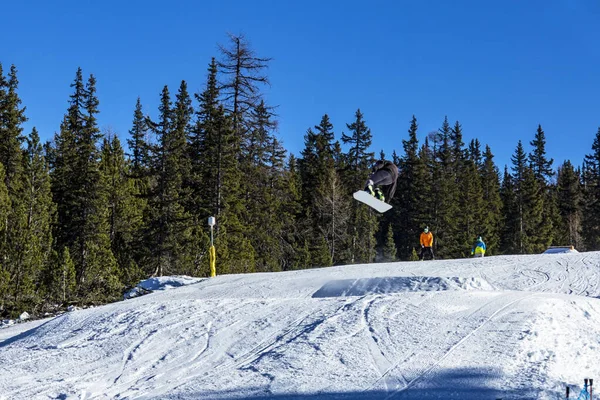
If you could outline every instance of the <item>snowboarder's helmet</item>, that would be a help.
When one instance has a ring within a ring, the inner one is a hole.
[[[480,235],[477,239],[478,241],[482,241],[482,237]]]
[[[425,227],[424,230],[425,234],[426,233],[429,231],[428,227]]]

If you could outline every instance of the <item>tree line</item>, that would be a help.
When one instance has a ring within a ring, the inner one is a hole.
[[[150,276],[176,275],[209,276],[207,217],[216,216],[215,242],[218,274],[281,271],[346,264],[415,259],[419,233],[426,224],[434,233],[437,258],[468,257],[474,239],[481,234],[488,246],[488,254],[516,254],[539,253],[551,245],[573,245],[580,250],[600,250],[600,127],[590,152],[579,167],[567,161],[555,168],[545,149],[546,138],[540,125],[529,142],[533,150],[528,154],[519,140],[510,164],[500,173],[489,145],[484,146],[476,139],[464,144],[461,124],[444,119],[438,131],[427,134],[421,144],[418,138],[418,120],[413,116],[399,153],[372,152],[372,133],[360,108],[337,136],[327,113],[304,133],[304,148],[298,156],[287,152],[278,138],[275,108],[267,103],[262,91],[269,82],[266,72],[270,59],[258,56],[244,37],[233,35],[208,66],[205,88],[191,95],[184,80],[173,95],[166,85],[160,93],[160,104],[154,116],[146,114],[138,97],[125,146],[112,131],[101,132],[96,118],[101,109],[93,74],[86,79],[80,67],[76,72],[67,108],[57,133],[44,144],[35,128],[25,135],[26,110],[18,94],[17,68],[13,65],[6,75],[0,63],[0,314],[5,317],[25,311],[38,315],[63,309],[68,305],[100,304],[119,299],[125,289]],[[375,159],[392,159],[399,167],[398,186],[391,211],[381,215],[352,199],[352,192],[363,188]]]

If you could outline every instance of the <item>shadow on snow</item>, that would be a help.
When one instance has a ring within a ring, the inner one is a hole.
[[[198,392],[193,394],[179,394],[173,397],[168,396],[161,398],[179,399],[250,400],[368,400],[400,399],[421,400],[435,399],[480,400],[537,399],[542,392],[554,398],[559,398],[559,394],[542,389],[526,388],[518,390],[501,389],[502,376],[500,371],[492,372],[473,369],[453,369],[442,371],[437,373],[433,372],[418,380],[410,388],[396,387],[391,387],[387,390],[376,390],[341,392],[326,392],[303,394],[296,394],[292,393],[282,394],[271,393],[268,388],[247,388],[237,391]]]

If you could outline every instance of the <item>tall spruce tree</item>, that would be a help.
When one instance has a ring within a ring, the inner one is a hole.
[[[522,187],[523,203],[523,225],[523,253],[540,253],[546,249],[551,242],[551,237],[547,229],[547,225],[544,220],[544,185],[535,177],[535,173],[531,167],[526,167],[524,171],[525,173]]]
[[[585,187],[584,191],[585,211],[585,217],[583,221],[585,250],[592,251],[600,250],[600,127],[599,127],[592,144],[592,153],[585,155],[585,166],[584,175]]]
[[[538,126],[535,137],[530,143],[533,148],[532,152],[529,156],[529,161],[535,177],[539,181],[548,184],[549,180],[554,174],[552,167],[553,159],[548,159],[546,155],[546,151],[545,147],[546,143],[545,134],[540,124]]]
[[[132,177],[129,167],[135,165],[126,161],[124,151],[117,136],[108,132],[104,139],[101,150],[100,170],[102,174],[103,184],[107,191],[106,195],[108,211],[109,235],[112,251],[117,261],[119,278],[127,286],[135,285],[143,276],[139,265],[141,256],[140,251],[140,240],[139,236],[142,231],[144,204],[144,200],[139,195],[135,183],[136,179]]]
[[[254,272],[256,267],[255,257],[256,253],[247,234],[248,227],[244,224],[245,205],[243,201],[244,195],[242,188],[243,176],[240,172],[239,155],[239,136],[234,134],[232,118],[226,115],[222,105],[215,121],[216,130],[220,132],[218,161],[219,171],[218,179],[219,197],[218,201],[220,221],[217,235],[215,239],[215,245],[217,249],[218,268],[219,274]]]
[[[285,225],[281,240],[283,250],[282,261],[282,270],[293,270],[305,268],[309,267],[309,255],[307,251],[305,253],[305,243],[300,224],[302,219],[301,190],[302,185],[301,178],[297,165],[298,161],[294,155],[290,154],[283,172],[281,205],[284,220],[291,221],[290,223]]]
[[[26,231],[27,218],[26,207],[23,197],[23,172],[21,144],[23,140],[22,133],[22,124],[27,120],[24,113],[25,109],[20,107],[21,101],[17,93],[18,83],[15,65],[10,68],[8,81],[2,75],[2,70],[0,65],[0,162],[5,168],[4,180],[11,206],[3,221],[6,228],[0,249],[1,263],[9,274],[11,284],[9,290],[12,303],[12,307],[22,307],[24,302],[33,303],[32,298],[35,291],[33,274],[27,269],[32,265],[23,260],[27,244]]]
[[[173,110],[168,87],[163,87],[159,109],[159,117],[157,122],[148,120],[151,129],[156,137],[156,144],[152,149],[152,164],[151,171],[153,183],[149,195],[149,239],[151,254],[151,272],[153,276],[162,276],[166,274],[183,273],[190,273],[191,260],[186,257],[185,245],[189,238],[190,232],[183,202],[182,184],[186,173],[186,138],[182,118],[177,112],[182,112],[187,102],[186,93],[183,83],[178,96],[178,104]]]
[[[582,200],[582,191],[580,181],[580,175],[568,159],[558,170],[557,187],[557,196],[558,204],[557,204],[561,219],[561,223],[558,230],[557,242],[563,244],[574,245],[576,248],[581,249],[582,243],[582,223],[583,219]]]
[[[487,144],[483,156],[483,162],[480,168],[483,202],[480,216],[482,223],[481,232],[480,232],[486,243],[487,248],[486,252],[491,255],[498,254],[500,247],[500,233],[502,216],[501,212],[502,206],[502,200],[500,196],[500,178],[498,169],[493,160],[494,156],[490,148]]]
[[[241,183],[245,194],[246,211],[243,218],[248,229],[251,244],[256,252],[256,270],[261,271],[272,271],[280,269],[281,251],[279,243],[284,223],[277,214],[280,210],[279,203],[280,192],[278,179],[283,168],[281,149],[274,133],[276,125],[271,111],[262,100],[251,112],[249,117],[251,129],[244,147],[244,154],[241,167],[247,178]],[[263,228],[269,227],[268,231]]]
[[[22,152],[22,170],[20,188],[13,202],[11,229],[13,233],[10,241],[11,253],[12,288],[16,310],[31,310],[43,300],[38,294],[45,289],[42,286],[44,269],[50,260],[52,241],[51,226],[54,207],[52,201],[50,183],[47,165],[45,160],[37,131],[35,127],[27,139],[27,149]]]
[[[7,249],[7,227],[8,217],[11,210],[11,204],[7,188],[5,182],[5,174],[4,165],[0,162],[0,254],[4,255]],[[8,269],[9,267],[3,257],[0,261],[0,290],[0,312],[5,315],[7,308],[10,308],[11,304],[9,303],[10,299],[9,285],[11,276]]]
[[[345,228],[347,216],[338,214],[347,211],[345,204],[340,197],[343,186],[335,169],[334,150],[334,136],[333,127],[327,114],[324,114],[319,124],[308,130],[305,136],[305,147],[302,152],[302,157],[299,161],[300,171],[302,178],[302,195],[306,216],[302,219],[307,240],[314,259],[318,256],[320,265],[327,266],[336,261],[338,255],[335,249],[340,247],[340,238],[345,235],[339,233]],[[339,219],[339,221],[332,220],[335,218]],[[326,246],[329,251],[324,251]],[[326,253],[330,254],[325,257]]]
[[[206,86],[204,91],[195,95],[199,105],[196,114],[196,121],[189,138],[189,146],[191,165],[191,211],[193,215],[203,219],[209,216],[219,216],[222,209],[223,174],[224,166],[222,162],[224,158],[224,152],[229,151],[227,144],[230,140],[223,131],[219,130],[219,124],[223,119],[223,110],[219,103],[219,91],[217,79],[217,63],[213,57],[208,69]]]
[[[348,224],[351,214],[351,206],[347,191],[342,182],[337,172],[333,167],[324,171],[324,181],[320,183],[316,191],[316,199],[313,209],[318,218],[315,218],[318,222],[316,226],[318,229],[316,236],[319,240],[324,239],[327,246],[329,264],[325,264],[325,260],[320,264],[325,266],[336,264],[339,260],[343,258],[343,249],[347,242]]]
[[[369,166],[374,162],[374,153],[369,151],[372,141],[372,134],[365,121],[359,108],[355,114],[355,120],[347,126],[351,134],[342,133],[342,142],[350,146],[346,155],[349,169],[346,185],[351,189],[347,192],[348,196],[355,190],[362,188],[369,173]],[[367,206],[354,202],[352,215],[350,219],[348,236],[349,240],[349,263],[373,262],[375,254],[375,235],[377,228],[377,220],[373,211]]]
[[[457,240],[458,226],[458,190],[456,169],[457,165],[456,157],[462,150],[462,134],[455,133],[451,127],[446,117],[441,127],[435,136],[434,161],[432,173],[434,193],[433,197],[434,203],[432,221],[429,225],[431,230],[433,224],[437,255],[441,258],[458,256],[461,247]]]
[[[391,262],[396,261],[396,257],[397,251],[394,238],[393,230],[391,225],[388,225],[388,229],[386,231],[385,240],[385,244],[382,250],[382,261]]]
[[[20,146],[24,139],[22,135],[23,128],[22,124],[27,121],[25,114],[25,107],[21,108],[21,100],[18,95],[18,80],[16,67],[12,64],[8,77],[8,82],[2,75],[2,67],[0,63],[0,163],[4,164],[5,172],[5,183],[11,196],[19,189],[14,187],[20,181],[21,161],[21,155]]]
[[[544,238],[541,243],[547,242],[549,245],[553,240],[560,218],[556,202],[556,187],[552,184],[551,180],[554,175],[552,166],[553,160],[547,158],[545,145],[546,145],[545,134],[540,124],[538,126],[534,140],[529,143],[534,148],[529,157],[530,165],[535,177],[540,184],[540,193],[542,204],[542,218],[537,235]]]
[[[463,159],[461,165],[457,170],[457,185],[460,190],[458,196],[458,210],[457,214],[458,218],[457,224],[458,230],[455,237],[455,244],[456,248],[455,253],[459,256],[467,256],[476,238],[481,235],[484,227],[484,222],[481,217],[484,211],[483,204],[483,190],[479,172],[477,155],[479,150],[473,139],[470,144],[468,153]]]
[[[409,135],[408,140],[402,140],[404,154],[398,162],[399,172],[396,195],[392,202],[397,223],[395,225],[394,234],[398,239],[398,243],[399,255],[401,259],[407,260],[411,255],[415,245],[415,238],[417,238],[420,232],[421,225],[425,222],[426,216],[422,207],[424,198],[422,188],[426,179],[424,162],[419,156],[419,144],[417,136],[418,128],[417,118],[413,115],[408,132]]]
[[[500,252],[504,254],[518,254],[521,250],[521,221],[519,203],[519,196],[516,192],[516,186],[514,178],[509,172],[507,166],[505,166],[500,191],[501,204],[500,235]]]
[[[137,182],[138,186],[147,176],[150,163],[149,155],[148,128],[144,115],[140,98],[138,96],[136,103],[132,127],[129,131],[129,136],[127,142],[130,152],[128,155],[131,163],[130,174]]]
[[[514,189],[516,196],[516,222],[515,241],[517,246],[516,251],[520,254],[524,254],[526,251],[526,246],[525,241],[527,240],[525,230],[526,218],[527,218],[525,206],[525,195],[526,185],[525,181],[527,169],[527,157],[521,141],[519,141],[517,147],[513,156],[511,157]],[[536,188],[530,188],[535,191]]]

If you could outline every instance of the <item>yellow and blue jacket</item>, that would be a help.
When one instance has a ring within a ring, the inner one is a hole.
[[[484,242],[480,240],[478,240],[472,250],[471,254],[485,254],[486,248],[486,246]]]

